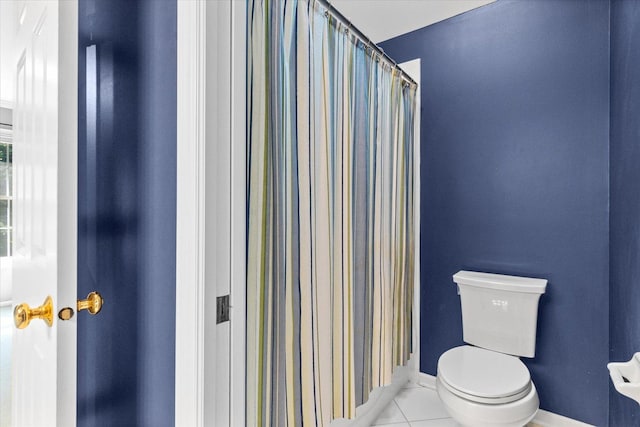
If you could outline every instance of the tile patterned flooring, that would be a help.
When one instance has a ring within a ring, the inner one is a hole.
[[[457,427],[458,425],[449,416],[439,399],[435,390],[418,385],[410,382],[394,399],[385,409],[380,415],[373,425],[379,427]]]
[[[408,384],[384,410],[373,424],[373,426],[380,427],[460,427],[460,425],[450,418],[439,398],[435,390],[413,383]],[[525,427],[540,427],[532,422],[531,422]]]

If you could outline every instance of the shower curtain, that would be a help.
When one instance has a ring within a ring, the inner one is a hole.
[[[333,418],[353,418],[356,406],[367,400],[370,390],[388,383],[396,366],[404,364],[410,356],[414,269],[414,183],[413,135],[416,87],[402,79],[401,73],[355,36],[316,0],[248,0],[248,125],[249,153],[247,291],[247,426],[327,426]]]

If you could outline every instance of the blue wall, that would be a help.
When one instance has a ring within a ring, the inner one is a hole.
[[[640,2],[633,0],[614,0],[611,4],[611,125],[610,144],[611,160],[610,221],[611,225],[610,250],[611,267],[610,282],[610,326],[611,360],[629,360],[635,351],[640,351]],[[610,426],[631,426],[640,424],[640,409],[635,402],[618,394],[611,385]]]
[[[102,311],[96,318],[83,313],[78,313],[78,426],[153,426],[174,425],[175,309],[176,93],[176,0],[79,0],[79,213],[78,293],[84,295],[93,290],[101,292],[106,302]],[[93,72],[86,49],[96,45],[97,59]],[[97,84],[93,83],[87,73],[97,76]]]
[[[538,389],[543,409],[597,425],[608,424],[609,294],[609,1],[564,0],[501,1],[382,43],[382,47],[398,62],[421,58],[421,153],[422,210],[421,263],[421,371],[435,375],[438,357],[449,348],[462,344],[460,303],[451,275],[464,269],[547,278],[549,282],[546,294],[541,298],[536,358],[526,361]]]

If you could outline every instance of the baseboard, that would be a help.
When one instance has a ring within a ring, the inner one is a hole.
[[[533,420],[531,422],[531,427],[593,427],[592,425],[560,415],[540,409]]]
[[[436,377],[422,372],[418,372],[417,375],[417,379],[416,377],[415,382],[427,388],[435,390],[436,388]]]
[[[540,409],[529,425],[531,427],[593,427],[592,425],[560,415]],[[436,377],[419,371],[414,381],[422,386],[435,390],[436,386]]]

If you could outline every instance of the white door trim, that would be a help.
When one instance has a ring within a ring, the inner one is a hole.
[[[246,188],[246,122],[245,99],[246,73],[246,2],[229,0],[225,3],[209,3],[205,1],[185,0],[177,4],[177,165],[176,290],[175,425],[203,426],[208,424],[239,426],[245,423],[245,354]],[[215,297],[225,289],[230,293],[231,321],[229,326],[215,325]],[[219,224],[212,223],[217,219],[225,221],[224,208],[229,211],[229,239],[214,230]],[[207,25],[230,34],[221,34],[217,31],[207,33]],[[214,394],[225,390],[230,391],[218,399]],[[218,278],[212,267],[222,270]]]
[[[58,307],[74,306],[77,300],[77,239],[78,146],[78,0],[71,1],[59,1],[58,92],[58,252],[58,301],[55,302]],[[57,426],[76,426],[77,405],[77,318],[58,326],[57,394],[58,398],[56,421]]]
[[[231,384],[230,393],[231,397],[230,426],[245,426],[246,394],[245,388],[246,380],[246,228],[247,153],[246,98],[247,74],[246,70],[247,36],[246,26],[247,18],[247,1],[231,1],[231,161],[231,319],[231,369],[230,376]]]
[[[175,366],[175,425],[204,426],[204,322],[205,308],[204,304],[205,280],[204,262],[205,246],[204,210],[205,166],[205,141],[206,113],[205,109],[206,57],[206,3],[201,1],[178,1],[177,6],[177,174],[176,249],[176,343]]]

